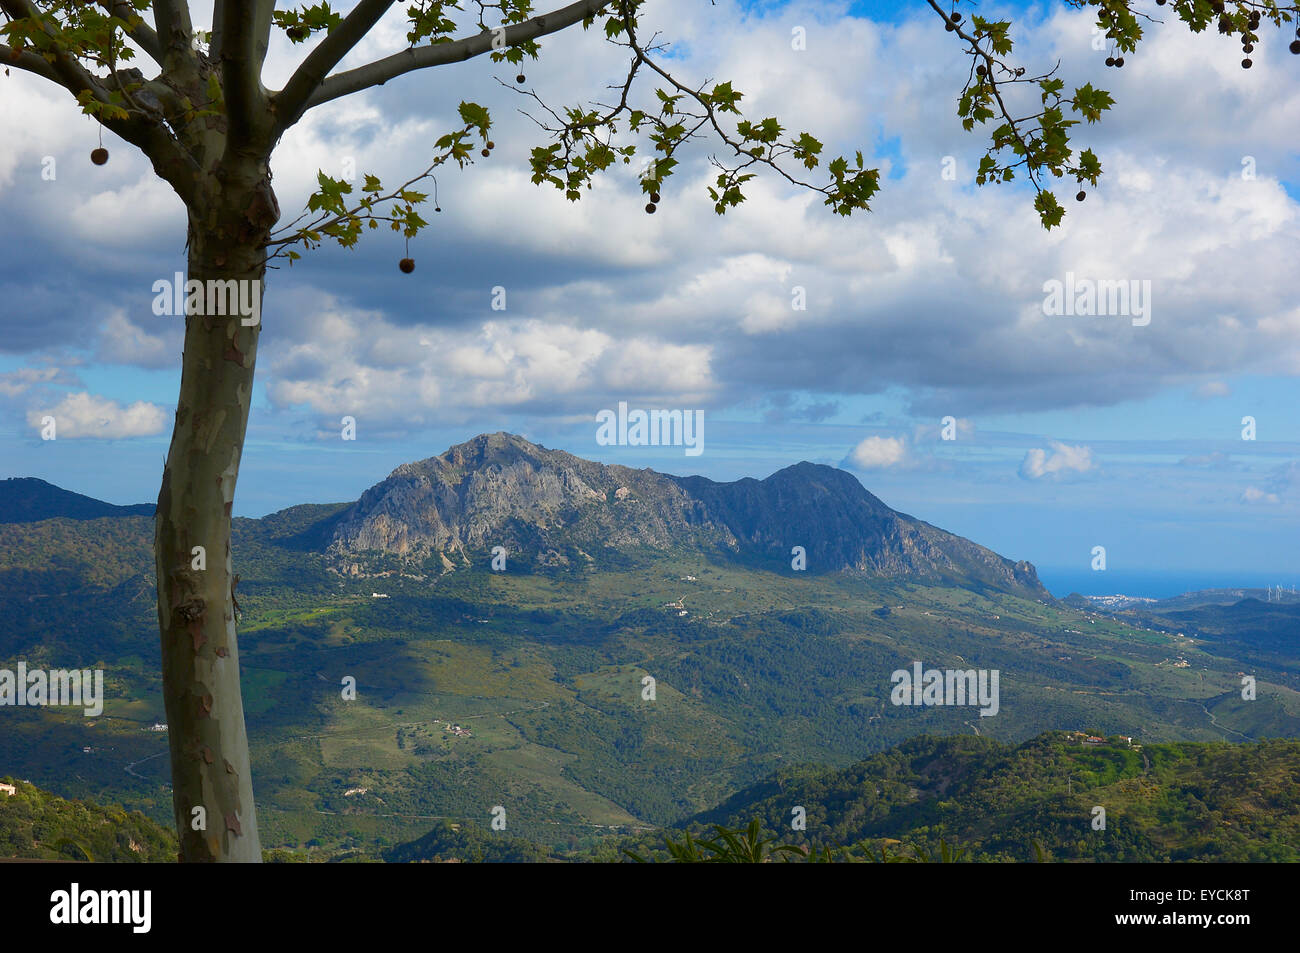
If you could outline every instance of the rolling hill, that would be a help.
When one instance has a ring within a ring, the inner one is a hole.
[[[23,859],[89,861],[104,863],[141,862],[157,863],[173,861],[176,855],[176,842],[174,834],[138,812],[128,812],[115,805],[101,805],[85,801],[70,801],[16,778],[0,778],[0,857],[0,859]]]
[[[711,824],[740,827],[757,817],[768,835],[783,843],[809,847],[896,844],[905,854],[913,844],[936,854],[941,839],[965,850],[973,861],[1208,862],[1300,861],[1300,741],[1278,740],[1250,744],[1204,743],[1145,744],[1116,737],[1093,743],[1064,732],[1049,732],[1016,746],[974,736],[951,738],[919,737],[838,771],[809,766],[785,770],[685,823],[681,829],[707,834]],[[794,807],[804,808],[806,831],[792,830]],[[635,849],[655,848],[657,837],[644,836],[631,841]]]
[[[0,481],[0,523],[28,523],[55,518],[83,520],[107,517],[140,516],[153,516],[155,509],[154,503],[124,506],[109,504],[93,498],[65,490],[38,478],[8,478]]]
[[[592,848],[615,835],[691,817],[795,763],[839,769],[919,735],[963,735],[1018,745],[1049,730],[1078,727],[1157,743],[1300,736],[1300,695],[1293,681],[1297,653],[1280,644],[1243,662],[1247,649],[1138,618],[1067,606],[1044,593],[1030,564],[1013,561],[886,506],[846,472],[800,463],[763,479],[722,483],[599,464],[494,433],[396,470],[353,502],[296,506],[257,520],[235,519],[233,550],[241,606],[240,661],[264,847],[384,850],[452,824],[482,822],[496,805],[507,809],[510,834],[556,849]],[[148,729],[161,715],[150,518],[125,516],[0,525],[0,664],[104,665],[107,701],[103,717],[90,720],[58,710],[4,709],[0,770],[19,774],[65,796],[116,800],[166,824],[170,815],[165,735]],[[999,670],[1001,699],[996,717],[982,717],[972,706],[902,706],[891,703],[892,673],[919,661],[929,668]],[[1258,679],[1257,700],[1241,699],[1242,666]],[[358,697],[344,701],[339,684],[355,677]],[[506,550],[505,570],[492,570],[492,548]],[[791,566],[794,546],[806,550],[807,570]]]

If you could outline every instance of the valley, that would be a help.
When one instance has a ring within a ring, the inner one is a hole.
[[[376,851],[419,838],[439,823],[486,825],[493,807],[505,807],[508,833],[551,850],[594,850],[613,835],[643,833],[703,813],[769,777],[805,764],[835,771],[925,734],[1011,745],[1063,729],[1136,737],[1149,744],[1300,737],[1300,688],[1293,606],[1261,603],[1249,612],[1272,638],[1237,634],[1218,607],[1191,609],[1202,621],[1066,605],[1037,585],[1031,569],[892,511],[823,468],[800,465],[750,487],[718,483],[678,495],[691,480],[547,457],[554,453],[490,435],[419,466],[422,474],[455,471],[454,480],[410,483],[406,467],[352,504],[304,505],[234,525],[244,699],[264,847],[313,852]],[[53,710],[3,709],[0,772],[66,796],[118,802],[167,826],[171,810],[158,666],[150,517],[125,515],[0,524],[0,665],[10,662],[105,669],[105,712],[94,720]],[[998,714],[981,718],[976,707],[891,705],[891,673],[919,661],[935,668],[999,671]],[[477,480],[491,489],[498,510],[476,509]],[[812,570],[791,569],[792,545],[806,545]],[[1257,677],[1257,699],[1241,698],[1242,672]],[[492,571],[492,546],[507,549],[506,570]],[[641,513],[618,513],[630,497]]]

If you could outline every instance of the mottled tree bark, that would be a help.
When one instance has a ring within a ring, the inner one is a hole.
[[[155,521],[155,549],[164,692],[169,730],[174,806],[182,861],[261,861],[241,692],[230,542],[232,508],[253,389],[254,366],[260,327],[246,314],[213,313],[205,294],[203,307],[186,316],[183,368],[173,436],[167,459]],[[279,216],[265,161],[253,157],[217,171],[190,210],[189,280],[255,282],[244,287],[257,295],[259,319],[266,235]],[[203,547],[206,566],[198,561],[195,547]]]

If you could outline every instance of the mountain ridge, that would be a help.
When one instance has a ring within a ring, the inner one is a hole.
[[[991,738],[1012,744],[1060,727],[1141,738],[1144,743],[1300,736],[1300,678],[1289,621],[1294,606],[1245,605],[1261,626],[1226,614],[1176,622],[1072,608],[1039,597],[914,579],[812,570],[828,554],[890,555],[962,559],[997,556],[886,507],[847,473],[806,463],[731,484],[592,463],[506,435],[488,436],[432,459],[403,465],[365,501],[299,505],[232,525],[232,562],[241,577],[239,642],[247,723],[269,845],[398,843],[430,833],[423,818],[483,819],[492,804],[508,806],[512,835],[550,844],[696,816],[789,765],[819,763],[836,770],[920,734]],[[13,713],[0,737],[0,766],[64,795],[110,795],[171,824],[165,738],[148,729],[164,716],[153,588],[152,520],[136,517],[0,525],[0,657],[57,667],[102,663],[115,688],[96,728],[30,708]],[[392,554],[375,560],[365,578],[341,574],[325,552],[340,525],[358,530],[377,512],[411,545],[419,541],[402,519],[412,498],[427,501],[429,522],[415,529],[459,532],[469,564],[441,574],[435,556],[411,570]],[[982,719],[966,705],[894,705],[891,673],[919,662],[938,668],[1001,672],[999,715]],[[729,564],[683,548],[627,556],[577,531],[621,533],[624,542],[680,523],[685,540],[712,546],[730,533]],[[488,556],[502,527],[535,547],[510,554],[509,571],[494,572]],[[553,541],[559,556],[600,571],[547,571],[542,559]],[[791,532],[809,549],[810,572],[790,570]],[[351,674],[364,689],[353,702],[338,705],[337,680]],[[1257,677],[1257,699],[1242,698],[1242,671]],[[854,523],[852,539],[833,530],[841,517]]]
[[[14,477],[0,480],[0,523],[31,523],[53,518],[64,518],[83,520],[114,516],[153,516],[156,507],[154,503],[119,506],[62,488],[36,477]]]
[[[540,567],[597,566],[600,554],[680,549],[788,574],[798,562],[810,573],[838,572],[949,583],[977,590],[987,588],[1052,600],[1029,561],[1013,561],[971,541],[887,506],[848,471],[802,460],[760,479],[749,477],[727,482],[597,462],[537,444],[513,433],[481,434],[432,457],[402,464],[351,503],[292,506],[256,520],[271,529],[282,523],[303,523],[302,514],[322,514],[281,541],[288,548],[322,552],[347,575],[365,575],[374,557],[395,557],[446,572],[502,547],[512,556]],[[153,504],[121,507],[67,491],[34,477],[0,481],[0,523],[25,523],[60,517],[82,520],[111,516],[152,516]]]
[[[515,434],[481,434],[436,456],[399,466],[336,516],[327,550],[345,563],[369,553],[441,560],[445,569],[499,545],[509,552],[534,554],[542,563],[580,563],[602,548],[666,549],[681,546],[788,571],[801,546],[808,570],[949,581],[1051,598],[1030,562],[1011,560],[973,542],[888,507],[845,470],[804,461],[784,468],[760,480],[749,476],[729,483],[595,462],[535,444]]]

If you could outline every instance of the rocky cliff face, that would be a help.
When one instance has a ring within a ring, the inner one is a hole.
[[[341,552],[382,551],[403,555],[481,551],[501,544],[512,552],[547,547],[653,547],[728,542],[724,529],[701,526],[702,510],[672,478],[651,471],[604,465],[541,447],[509,433],[482,435],[439,456],[397,468],[387,479],[368,490],[338,523],[331,550]]]
[[[888,507],[845,470],[804,462],[784,469],[763,480],[746,479],[730,483],[716,483],[700,477],[673,478],[733,532],[744,548],[786,560],[793,544],[806,547],[809,567],[856,571],[883,576],[906,576],[934,580],[979,581],[1001,588],[1024,588],[1046,596],[1032,564],[1012,562],[988,549]]]
[[[412,557],[442,556],[448,566],[503,545],[509,553],[568,561],[567,553],[586,557],[605,549],[694,549],[719,557],[763,561],[788,570],[793,546],[806,548],[809,572],[842,571],[989,586],[1047,596],[1030,563],[1015,563],[969,541],[889,508],[844,470],[804,462],[787,468],[763,480],[747,479],[729,483],[601,464],[535,445],[513,434],[482,435],[430,459],[401,466],[338,517],[328,551],[340,560],[375,552]]]

